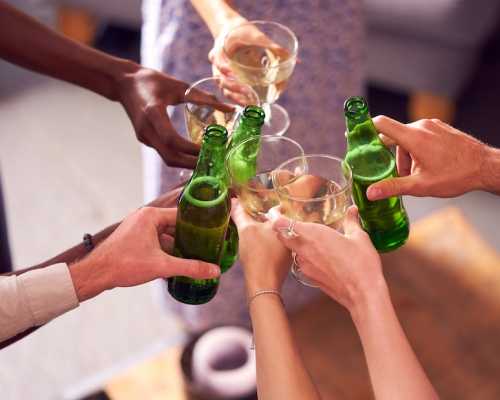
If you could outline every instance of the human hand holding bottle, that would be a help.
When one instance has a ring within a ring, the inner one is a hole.
[[[368,198],[373,201],[393,196],[402,195],[444,197],[451,197],[458,196],[473,190],[485,190],[500,194],[500,150],[493,148],[437,119],[424,119],[408,124],[403,124],[385,116],[378,116],[373,119],[375,126],[387,145],[397,144],[397,164],[400,177],[384,180],[370,186],[367,192]]]
[[[112,234],[95,248],[89,255],[69,267],[74,286],[79,301],[83,301],[93,297],[108,289],[138,285],[159,278],[164,278],[177,275],[189,276],[198,279],[216,278],[220,273],[219,266],[196,260],[191,260],[176,258],[167,253],[173,249],[173,239],[171,235],[175,226],[177,208],[164,209],[149,207],[143,207],[125,218]]]

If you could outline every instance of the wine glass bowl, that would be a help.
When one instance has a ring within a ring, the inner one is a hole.
[[[339,158],[324,154],[316,154],[292,158],[280,165],[272,174],[273,185],[279,198],[281,213],[294,221],[314,223],[325,225],[337,230],[341,231],[344,218],[351,201],[352,173],[348,165]],[[292,272],[298,281],[308,286],[317,286],[304,276],[294,256],[294,263],[292,267]]]
[[[230,67],[238,80],[252,87],[259,97],[267,116],[266,122],[263,133],[276,135],[283,134],[288,128],[290,121],[288,114],[282,107],[272,107],[286,87],[295,67],[298,49],[298,41],[293,31],[281,24],[269,21],[250,21],[237,26],[230,30],[225,36],[223,50],[225,56],[229,61]],[[280,113],[279,118],[273,121],[273,113]]]
[[[265,221],[267,212],[273,207],[279,205],[280,201],[273,185],[272,178],[272,172],[277,166],[291,157],[302,157],[304,152],[301,146],[293,140],[285,137],[264,135],[251,137],[232,149],[227,155],[225,164],[232,187],[246,212],[254,218],[261,221]]]
[[[246,105],[260,105],[260,99],[254,90],[246,84],[238,82],[233,79],[217,77],[208,77],[195,82],[185,91],[185,103],[184,112],[187,131],[190,140],[200,145],[204,130],[209,124],[216,124],[224,126],[230,134],[239,114]],[[193,102],[199,98],[200,91],[212,96],[214,101],[232,106],[232,111],[222,111],[211,105],[207,105],[197,104]],[[238,92],[230,92],[226,88],[229,81],[233,87],[238,86]]]

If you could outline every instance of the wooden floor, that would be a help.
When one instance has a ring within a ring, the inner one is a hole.
[[[500,258],[478,235],[456,209],[447,209],[414,225],[410,242],[403,248],[383,257],[385,273],[397,312],[411,343],[429,376],[443,399],[492,400],[500,398]],[[325,297],[317,303],[309,306],[294,318],[294,325],[309,368],[325,399],[372,399],[366,366],[358,338],[348,314],[340,307]]]
[[[453,400],[500,400],[500,257],[480,237],[456,209],[450,207],[413,225],[410,240],[404,248],[383,257],[385,273],[397,312],[413,347],[442,398]],[[359,340],[347,312],[328,298],[324,297],[292,317],[294,328],[309,369],[325,399],[352,400],[372,398],[367,370]],[[141,398],[183,400],[188,399],[182,388],[181,375],[178,367],[179,349],[175,349],[113,381],[108,385],[107,392],[113,400],[124,400]]]

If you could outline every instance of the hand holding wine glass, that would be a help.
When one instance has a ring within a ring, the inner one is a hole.
[[[380,257],[371,242],[369,237],[359,224],[358,214],[356,206],[350,206],[343,223],[343,234],[335,229],[321,224],[296,221],[294,228],[298,236],[294,237],[280,234],[279,239],[289,249],[294,252],[300,264],[301,272],[316,283],[327,295],[346,307],[349,311],[353,311],[359,301],[371,290],[377,290],[384,280],[382,273]],[[273,229],[278,232],[285,230],[290,224],[290,220],[274,209],[271,215],[273,222]]]
[[[288,274],[291,261],[291,256],[289,251],[280,241],[277,234],[273,231],[272,222],[258,222],[245,212],[244,208],[238,200],[233,200],[232,217],[236,224],[238,229],[239,239],[239,256],[243,266],[249,295],[255,294],[258,290],[280,290],[285,279]]]
[[[231,25],[231,29],[223,30],[208,57],[214,66],[214,74],[219,74],[223,77],[227,90],[238,92],[238,87],[234,83],[228,84],[227,78],[232,77],[240,82],[250,85],[258,95],[267,115],[266,123],[264,129],[263,134],[283,135],[288,128],[291,121],[285,109],[275,103],[285,88],[294,69],[297,57],[298,43],[296,36],[290,29],[276,22],[264,21],[243,22],[236,26]]]

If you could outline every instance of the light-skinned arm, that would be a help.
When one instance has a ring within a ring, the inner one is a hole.
[[[362,343],[373,389],[376,399],[434,400],[439,398],[409,343],[396,315],[382,271],[380,258],[370,241],[369,237],[359,224],[356,207],[351,207],[345,220],[344,235],[326,226],[318,224],[297,222],[294,228],[299,237],[291,238],[280,235],[280,239],[283,244],[298,255],[301,271],[316,282],[325,293],[348,309],[354,322]],[[274,222],[274,229],[279,232],[288,227],[291,221],[279,215]]]
[[[49,28],[4,2],[0,0],[0,57],[15,64],[80,86],[122,104],[132,123],[138,140],[148,146],[155,148],[169,166],[173,166],[190,168],[195,166],[199,147],[178,134],[173,127],[166,112],[166,106],[179,104],[184,101],[184,94],[189,85],[170,76],[141,66],[131,61],[111,56],[102,52],[69,39]],[[189,101],[210,104],[224,110],[228,107],[214,102],[213,98],[201,92],[196,96],[191,96]]]
[[[257,367],[257,377],[258,399],[265,400],[283,399],[292,400],[318,400],[320,397],[305,367],[290,326],[289,319],[279,296],[272,294],[263,294],[253,299],[249,305],[254,335]],[[238,203],[233,210],[232,216],[238,227],[240,242],[239,254],[244,270],[248,297],[250,298],[260,290],[275,290],[280,291],[284,280],[288,273],[291,263],[291,257],[289,251],[279,242],[270,222],[262,223],[257,222],[247,215]]]
[[[474,190],[482,190],[500,194],[500,149],[493,148],[437,119],[424,119],[408,124],[403,124],[385,116],[378,116],[373,119],[375,126],[387,145],[397,144],[397,164],[400,177],[381,181],[368,187],[367,195],[370,200],[376,200],[397,195],[427,196],[438,197],[455,197]]]

